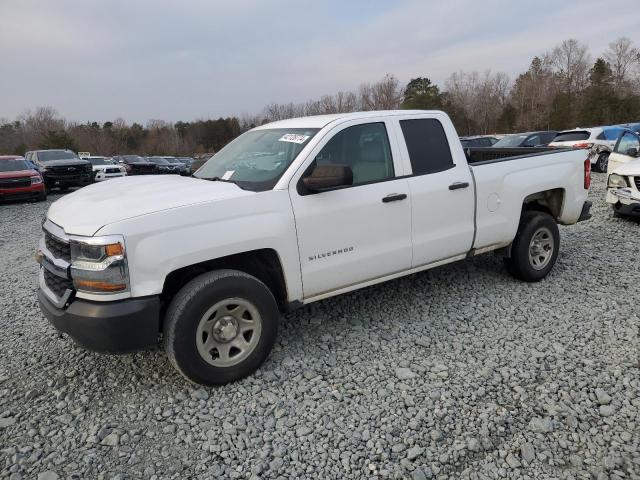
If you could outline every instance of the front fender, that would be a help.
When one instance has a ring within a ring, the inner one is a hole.
[[[302,297],[298,250],[293,212],[287,191],[268,191],[250,195],[172,209],[119,222],[104,227],[97,234],[102,235],[117,231],[125,237],[132,293],[133,297],[161,294],[167,275],[173,271],[191,265],[227,256],[266,248],[275,250],[281,260],[287,291],[291,301]]]

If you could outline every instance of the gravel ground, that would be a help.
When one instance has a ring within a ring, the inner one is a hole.
[[[0,477],[13,479],[102,478],[518,478],[592,479],[640,478],[640,371],[639,348],[640,222],[615,219],[604,202],[604,175],[595,175],[592,193],[594,219],[562,230],[561,254],[551,276],[537,284],[521,283],[507,276],[498,258],[488,255],[304,307],[284,319],[274,352],[261,370],[244,381],[210,390],[192,386],[174,371],[161,351],[110,357],[85,351],[58,335],[40,314],[35,297],[37,267],[32,258],[46,204],[0,205]]]

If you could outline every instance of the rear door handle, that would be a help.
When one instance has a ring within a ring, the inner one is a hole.
[[[399,201],[403,200],[407,198],[407,194],[397,194],[393,193],[395,194],[390,194],[383,198],[382,199],[382,203],[387,203],[395,201]]]
[[[469,187],[469,183],[467,182],[456,182],[452,184],[448,187],[450,191],[451,190],[461,189]]]

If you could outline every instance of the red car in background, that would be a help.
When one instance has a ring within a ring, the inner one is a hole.
[[[47,196],[43,179],[39,172],[26,162],[24,158],[19,156],[0,156],[0,200],[27,199],[35,199],[39,201],[45,200]]]

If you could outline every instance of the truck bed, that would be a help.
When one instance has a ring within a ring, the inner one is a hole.
[[[558,213],[558,222],[562,224],[576,223],[585,199],[583,162],[587,159],[587,150],[543,148],[515,148],[511,149],[493,148],[483,148],[471,149],[476,161],[470,163],[476,189],[476,236],[474,244],[475,249],[499,245],[514,238],[519,223],[512,220],[520,217],[522,206],[526,196],[540,192],[556,191],[561,192],[562,198],[561,207]],[[523,150],[529,151],[526,155]]]
[[[473,148],[465,148],[464,150],[468,163],[472,165],[478,165],[500,161],[504,161],[525,158],[553,153],[571,149],[561,149],[550,147],[522,147],[506,148],[484,147],[477,147]]]

